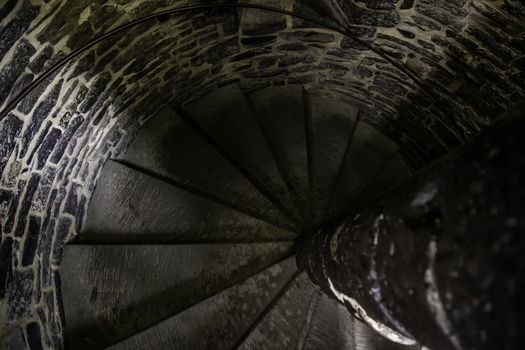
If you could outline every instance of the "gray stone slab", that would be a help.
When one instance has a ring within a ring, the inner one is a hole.
[[[391,160],[398,148],[395,143],[371,126],[363,122],[359,122],[356,129],[348,154],[343,164],[341,175],[334,192],[334,196],[328,212],[328,216],[333,217],[343,214],[351,209],[362,194],[381,173]]]
[[[298,276],[276,303],[239,347],[239,349],[253,350],[266,349],[288,349],[297,348],[301,335],[304,326],[308,317],[309,305],[317,292],[317,288],[309,281],[307,276],[303,273]]]
[[[345,306],[330,298],[326,294],[322,293],[318,297],[309,327],[302,349],[307,350],[320,350],[324,349],[337,350],[356,350],[354,342],[355,334],[354,323],[354,319]]]
[[[373,203],[376,201],[387,192],[407,179],[411,177],[411,172],[399,155],[395,155],[381,173],[370,185],[356,204],[356,209]]]
[[[195,121],[206,134],[224,149],[247,174],[252,181],[258,184],[257,189],[264,189],[274,201],[279,201],[298,220],[298,214],[294,210],[293,199],[287,189],[286,184],[279,171],[278,167],[259,126],[255,115],[238,86],[231,85],[208,95],[198,102],[187,107],[184,112],[185,116]]]
[[[89,349],[105,347],[127,338],[172,316],[242,281],[252,275],[280,261],[290,255],[291,244],[279,243],[264,244],[169,245],[101,245],[97,246],[79,245],[67,246],[64,251],[61,270],[62,288],[65,316],[66,344],[73,349]]]
[[[244,214],[145,174],[113,161],[109,161],[103,169],[90,205],[88,209],[84,231],[78,239],[88,241],[92,240],[109,241],[190,242],[239,242],[260,241],[293,240],[295,234]]]
[[[268,141],[286,182],[293,195],[298,203],[296,204],[301,213],[303,220],[307,220],[309,215],[307,194],[309,190],[306,127],[304,108],[303,90],[301,86],[284,86],[264,89],[253,92],[248,95],[249,99],[257,112],[261,126],[264,130]]]
[[[336,100],[330,100],[309,92],[307,96],[309,103],[309,125],[311,156],[311,169],[312,181],[311,195],[314,206],[314,220],[317,223],[324,220],[323,214],[329,199],[345,154],[346,149],[356,121],[358,109]]]
[[[231,349],[240,335],[242,335],[289,280],[296,270],[294,258],[290,258],[282,263],[275,265],[232,287],[173,317],[110,348],[111,350],[166,349]]]
[[[125,155],[123,159],[127,162],[187,185],[201,191],[222,199],[244,210],[255,214],[264,219],[282,226],[293,227],[290,221],[237,170],[194,130],[178,116],[176,112],[168,106],[164,106],[142,128]]]
[[[321,293],[317,301],[315,308],[305,341],[300,349],[305,350],[323,350],[327,349],[334,350],[419,350],[421,346],[405,346],[394,343],[384,338],[375,332],[368,326],[353,316],[343,304],[329,297],[325,294]]]

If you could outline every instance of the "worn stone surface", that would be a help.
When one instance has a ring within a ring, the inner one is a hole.
[[[111,160],[104,169],[93,197],[94,205],[90,207],[85,227],[86,235],[82,235],[83,239],[96,238],[107,241],[120,240],[140,241],[153,238],[159,242],[185,243],[195,241],[204,243],[209,242],[247,241],[292,240],[297,235],[286,230],[279,228],[229,207],[185,189],[144,173]],[[141,187],[145,192],[134,191]]]
[[[124,155],[123,160],[126,164],[134,165],[137,169],[145,169],[159,176],[172,181],[172,185],[178,185],[188,190],[193,190],[197,193],[206,192],[210,199],[215,199],[227,206],[278,226],[293,229],[293,224],[265,197],[258,190],[248,179],[209,144],[171,108],[166,106],[153,116],[139,133]],[[274,238],[282,235],[275,230]],[[253,239],[258,236],[255,229]],[[187,152],[188,148],[192,150],[191,154]],[[260,227],[270,228],[266,224]],[[90,228],[87,222],[86,231]],[[112,176],[110,171],[107,176]],[[82,236],[86,237],[86,232]]]
[[[191,349],[197,347],[201,348],[230,349],[234,347],[239,335],[247,332],[251,326],[264,311],[265,307],[271,302],[294,276],[296,267],[292,257],[265,270],[216,295],[209,298],[187,310],[180,313],[155,326],[128,339],[110,348],[111,350],[126,349],[140,349],[145,346],[164,348]],[[194,336],[197,334],[206,336]]]
[[[295,278],[283,291],[282,295],[276,302],[272,309],[268,311],[248,336],[240,343],[238,348],[245,350],[271,348],[295,348],[299,346],[303,329],[309,315],[309,305],[316,296],[318,291],[315,287],[308,279],[307,274],[303,273]]]
[[[141,245],[99,246],[76,245],[66,247],[64,259],[67,264],[62,270],[65,282],[63,287],[67,326],[66,333],[68,345],[76,349],[91,349],[95,346],[103,348],[129,337],[223,291],[289,256],[291,252],[292,243],[262,243],[260,244],[232,244]],[[158,301],[152,305],[151,300]]]

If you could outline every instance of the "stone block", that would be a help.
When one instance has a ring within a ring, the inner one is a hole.
[[[60,80],[52,87],[50,92],[46,97],[42,99],[35,109],[22,137],[21,144],[20,157],[24,157],[29,149],[30,144],[46,117],[48,117],[51,111],[55,107],[62,85],[63,80]]]
[[[15,49],[13,55],[16,59],[11,60],[0,69],[0,90],[0,102],[4,102],[8,96],[13,86],[28,64],[29,64],[30,58],[37,50],[26,40],[21,40],[17,45]]]
[[[16,15],[11,22],[7,23],[3,28],[0,28],[0,60],[2,60],[6,54],[27,29],[39,12],[39,6],[33,6],[28,2],[22,2],[20,7],[17,11]],[[8,12],[10,12],[9,5],[12,5],[14,1],[8,1],[5,6],[0,11],[0,18],[4,19]],[[5,16],[1,14],[5,12]]]
[[[11,273],[12,265],[11,261],[12,257],[13,245],[13,241],[11,237],[7,237],[2,240],[0,247],[0,299],[4,299],[7,286],[7,281],[8,277]]]
[[[395,9],[371,9],[357,5],[354,1],[338,0],[350,23],[352,24],[382,27],[393,27],[400,23],[400,17]],[[382,7],[388,7],[387,5]]]
[[[23,124],[23,123],[19,118],[12,114],[8,114],[7,117],[0,121],[0,139],[2,142],[0,145],[0,174],[2,173],[13,150],[18,137],[19,137]]]
[[[35,255],[40,232],[41,219],[38,217],[30,215],[29,219],[29,223],[27,233],[25,239],[22,260],[22,266],[26,267],[32,265]]]
[[[26,226],[27,218],[32,203],[33,197],[39,185],[40,180],[41,176],[37,173],[33,173],[30,178],[25,189],[25,192],[22,200],[21,200],[18,212],[18,218],[15,232],[15,236],[20,237],[24,236]]]
[[[35,322],[30,322],[26,327],[27,341],[30,349],[33,350],[43,350],[41,335],[40,326]]]
[[[28,346],[25,341],[24,335],[23,332],[23,328],[19,327],[17,327],[11,331],[3,341],[5,345],[5,349],[8,350],[15,350],[26,349]]]
[[[75,133],[80,126],[84,122],[84,118],[80,116],[76,116],[78,117],[73,118],[64,132],[58,143],[55,147],[51,155],[50,162],[54,164],[58,164],[63,155],[66,148]]]
[[[32,300],[34,289],[33,290],[34,274],[33,270],[28,270],[20,271],[16,269],[12,271],[12,276],[10,281],[8,281],[7,292],[7,299],[9,300],[8,307],[9,308],[8,315],[8,319],[10,322],[14,322],[20,319],[20,318],[30,316]]]
[[[268,35],[264,36],[246,37],[245,37],[241,39],[241,44],[247,46],[251,47],[254,46],[263,46],[275,43],[275,42],[278,38],[274,35]]]
[[[224,59],[238,52],[239,51],[238,38],[234,37],[236,38],[229,39],[214,46],[210,48],[205,51],[205,62],[212,64],[216,64],[220,62]]]
[[[334,34],[316,31],[311,30],[309,31],[297,31],[285,32],[278,34],[282,39],[286,41],[309,43],[331,43],[335,41],[335,37]]]

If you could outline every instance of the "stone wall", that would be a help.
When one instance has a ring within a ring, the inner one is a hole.
[[[416,75],[425,94],[397,104],[395,118],[401,121],[421,118],[421,105],[440,110],[442,123],[433,127],[452,145],[458,140],[464,142],[469,140],[505,109],[523,98],[524,25],[525,7],[521,1],[478,1],[456,0],[451,1],[395,0],[383,1],[369,0],[330,0],[331,12],[337,12],[344,17],[350,32],[366,42],[374,45]],[[401,122],[396,126],[404,129],[409,125]],[[434,120],[430,118],[424,125],[432,124]],[[432,150],[429,155],[436,155]]]
[[[0,247],[0,321],[4,326],[1,336],[8,348],[58,348],[62,347],[58,265],[63,245],[78,233],[99,172],[106,159],[119,155],[139,128],[158,107],[165,103],[188,103],[221,86],[235,83],[248,90],[274,85],[300,84],[324,94],[360,106],[365,121],[377,127],[398,142],[407,161],[415,168],[434,159],[451,147],[463,143],[485,126],[504,108],[523,97],[524,33],[525,9],[518,1],[450,1],[406,0],[352,1],[348,0],[284,1],[273,0],[260,3],[322,18],[323,10],[349,25],[351,32],[370,46],[291,16],[249,9],[215,9],[150,20],[103,41],[63,67],[30,92],[0,123],[0,209],[2,240]],[[113,0],[100,7],[87,0],[51,1],[45,3],[38,1],[7,1],[0,9],[0,102],[1,110],[33,80],[66,55],[101,34],[133,19],[167,8],[197,2],[183,1],[139,1]]]

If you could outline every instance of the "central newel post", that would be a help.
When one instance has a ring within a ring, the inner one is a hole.
[[[433,350],[448,349],[515,349],[524,343],[525,313],[525,189],[525,110],[523,105],[508,113],[475,141],[454,151],[449,155],[416,174],[413,178],[390,193],[384,199],[337,224],[326,227],[298,240],[296,249],[298,266],[307,272],[312,281],[317,284],[327,293],[346,305],[348,309],[378,332],[393,341],[408,345],[417,342]]]

